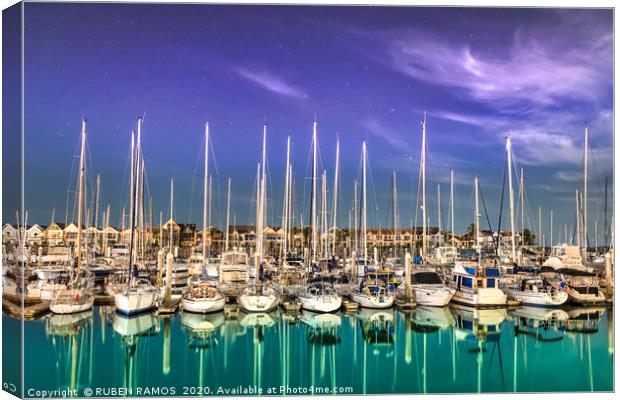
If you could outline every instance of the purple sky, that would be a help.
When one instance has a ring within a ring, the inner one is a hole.
[[[55,207],[58,220],[64,221],[68,184],[73,187],[81,117],[87,116],[91,188],[97,171],[102,174],[102,203],[112,206],[112,223],[118,226],[128,187],[129,134],[140,114],[146,113],[143,136],[149,188],[157,217],[162,209],[167,216],[169,179],[175,177],[177,219],[201,223],[202,129],[207,118],[211,123],[214,182],[214,223],[224,223],[226,178],[233,177],[233,209],[239,225],[254,222],[252,196],[263,119],[268,120],[269,224],[280,224],[286,136],[292,135],[296,182],[296,212],[309,213],[309,153],[313,115],[317,115],[322,167],[328,170],[330,199],[335,155],[335,138],[340,135],[343,148],[340,203],[340,225],[347,226],[354,178],[359,175],[361,140],[368,140],[372,180],[369,189],[369,224],[387,226],[390,219],[390,173],[397,170],[401,225],[407,225],[414,217],[423,112],[428,112],[428,206],[432,224],[436,224],[437,184],[441,184],[443,224],[447,224],[449,169],[454,169],[457,182],[455,218],[458,232],[473,221],[473,175],[479,174],[493,229],[497,226],[505,135],[513,135],[515,164],[525,169],[528,227],[537,227],[537,207],[543,206],[546,232],[549,228],[549,210],[554,208],[556,229],[574,225],[574,190],[581,186],[583,130],[589,124],[592,150],[590,216],[602,225],[603,180],[608,175],[612,192],[613,89],[612,82],[613,23],[611,10],[408,8],[78,4],[30,4],[26,4],[26,200],[31,222],[48,223]],[[5,204],[4,215],[15,215],[10,204]]]

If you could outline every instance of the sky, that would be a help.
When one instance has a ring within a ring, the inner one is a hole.
[[[101,207],[110,204],[112,225],[120,225],[122,207],[127,205],[130,132],[144,114],[143,149],[156,224],[161,210],[167,219],[170,178],[175,178],[175,220],[201,224],[204,124],[210,120],[213,185],[213,223],[224,226],[227,177],[232,179],[232,209],[238,225],[254,223],[253,193],[263,125],[267,120],[268,186],[268,223],[279,226],[281,219],[287,135],[291,135],[296,189],[295,214],[309,215],[311,123],[317,118],[321,168],[328,171],[328,199],[332,197],[336,137],[341,139],[341,167],[338,215],[339,226],[348,227],[355,178],[360,176],[362,141],[367,141],[369,165],[368,206],[369,226],[391,226],[390,174],[396,170],[400,224],[408,227],[415,218],[423,117],[427,118],[427,208],[431,225],[437,225],[437,185],[441,188],[442,226],[447,226],[450,169],[455,175],[455,225],[459,233],[474,220],[473,180],[479,174],[487,214],[483,213],[482,227],[498,227],[506,136],[512,136],[515,168],[525,172],[526,227],[538,231],[538,207],[542,207],[543,229],[550,237],[550,214],[553,209],[555,242],[575,226],[575,189],[582,188],[584,129],[588,125],[590,148],[589,231],[593,231],[595,218],[603,225],[604,179],[609,178],[609,193],[613,193],[613,17],[611,9],[577,9],[266,6],[25,3],[25,196],[30,222],[48,224],[55,208],[55,219],[64,222],[67,205],[72,216],[81,117],[87,118],[89,186],[93,191],[95,174],[101,174]],[[509,228],[507,189],[502,212],[502,228]],[[3,214],[13,216],[12,204],[4,204]],[[518,185],[515,180],[515,205],[517,209]]]

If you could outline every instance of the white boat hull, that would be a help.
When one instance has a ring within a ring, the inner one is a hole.
[[[322,296],[320,295],[318,296],[300,296],[300,300],[302,304],[302,308],[306,310],[315,312],[324,313],[330,313],[339,310],[342,305],[342,297],[338,295],[326,295]]]
[[[183,298],[182,303],[183,311],[195,313],[211,313],[221,311],[224,307],[226,303],[226,298],[222,296],[212,299],[193,299]]]
[[[243,294],[238,298],[238,302],[240,307],[243,311],[250,312],[269,312],[277,308],[279,302],[279,298],[276,294],[263,295],[247,294]]]
[[[536,306],[541,307],[556,307],[565,303],[568,299],[568,293],[561,291],[552,294],[545,292],[522,291],[518,290],[508,290],[508,294],[512,297],[520,301],[522,305]]]
[[[356,292],[358,293],[351,293],[350,296],[351,300],[359,304],[361,307],[373,309],[383,309],[392,307],[394,300],[394,296],[369,296],[362,293]]]
[[[118,293],[114,295],[115,306],[118,313],[124,316],[131,316],[143,314],[154,310],[157,306],[157,291],[150,291],[152,292],[124,293]]]
[[[452,302],[466,305],[474,307],[505,307],[507,304],[507,297],[502,290],[495,288],[484,288],[474,291],[467,291],[457,290],[451,300]]]
[[[446,287],[429,288],[425,287],[413,287],[413,291],[415,296],[415,301],[417,305],[424,306],[443,307],[449,304],[454,295],[457,290]]]
[[[92,309],[94,302],[94,296],[89,296],[88,300],[84,302],[71,304],[67,303],[58,303],[52,302],[50,305],[50,311],[56,314],[71,314],[83,312]]]

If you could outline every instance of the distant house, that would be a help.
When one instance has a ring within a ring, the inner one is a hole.
[[[196,242],[196,224],[179,224],[179,245],[182,247],[191,247],[195,246]]]
[[[115,244],[119,241],[119,237],[120,235],[119,231],[115,228],[109,225],[100,231],[102,246],[107,247],[113,246]]]
[[[74,247],[76,246],[78,233],[78,225],[72,222],[67,226],[63,229],[63,231],[64,243],[69,246]],[[83,227],[83,232],[85,235],[85,230]]]
[[[13,244],[17,243],[18,237],[18,231],[16,227],[8,223],[3,225],[2,232],[2,240],[3,244]]]
[[[170,219],[163,224],[162,229],[162,237],[164,246],[170,246],[170,233],[172,230],[172,243],[173,247],[179,245],[180,227],[175,221]]]
[[[38,246],[42,245],[45,240],[45,231],[46,227],[37,224],[30,226],[27,230],[27,234],[26,241],[28,245],[34,245]]]
[[[45,239],[49,246],[58,246],[64,244],[64,232],[65,224],[58,222],[52,222],[45,231]]]

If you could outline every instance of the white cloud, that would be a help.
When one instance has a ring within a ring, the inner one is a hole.
[[[249,81],[254,83],[263,88],[271,92],[284,96],[302,99],[307,97],[303,90],[293,85],[286,82],[281,78],[276,76],[265,70],[251,70],[246,68],[238,67],[233,69],[238,75]]]

